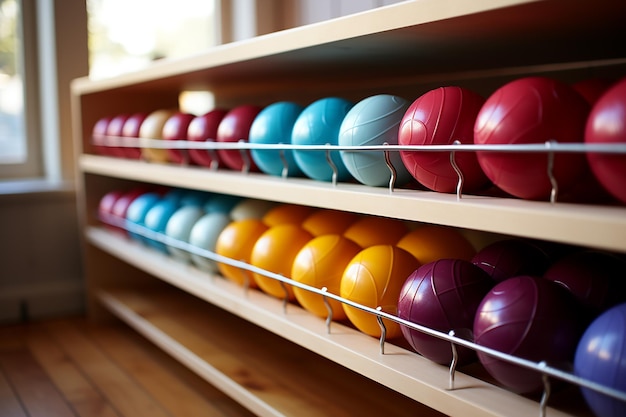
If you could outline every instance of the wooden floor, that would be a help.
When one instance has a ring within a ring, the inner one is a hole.
[[[21,325],[0,325],[0,417],[64,417],[68,416],[93,417],[152,417],[251,416],[248,411],[165,354],[120,322],[101,324],[95,324],[80,318],[72,318]]]

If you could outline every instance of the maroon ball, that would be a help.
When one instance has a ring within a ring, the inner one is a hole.
[[[249,133],[251,126],[262,107],[251,105],[243,105],[234,108],[227,113],[220,122],[217,132],[217,142],[237,142],[241,141],[248,142],[249,138]],[[241,152],[237,150],[220,149],[217,152],[221,162],[229,168],[235,170],[242,170],[244,166],[244,159]],[[243,151],[247,156],[250,171],[260,171],[254,162],[249,151],[250,150]]]
[[[626,280],[622,279],[626,269],[626,262],[623,258],[611,253],[593,250],[581,250],[567,255],[553,263],[545,272],[544,277],[561,285],[574,295],[589,313],[589,320],[610,307],[626,300]]]
[[[195,117],[191,122],[188,127],[187,137],[189,141],[198,142],[215,141],[217,137],[217,131],[220,123],[228,111],[224,109],[214,109],[202,115]],[[216,151],[212,151],[203,149],[189,149],[189,157],[198,165],[203,166],[210,167],[216,160],[219,165],[219,159]]]
[[[421,266],[410,275],[402,287],[398,304],[398,317],[445,333],[454,330],[456,336],[472,341],[472,328],[476,310],[481,301],[493,285],[493,280],[482,270],[466,260],[442,259]],[[452,351],[450,342],[407,327],[402,325],[401,329],[404,337],[417,352],[436,363],[450,364],[452,359]],[[476,359],[475,351],[461,346],[457,346],[459,365],[467,364]]]
[[[519,239],[508,239],[497,241],[487,246],[476,253],[471,262],[482,269],[490,275],[496,282],[500,282],[512,277],[520,275],[542,275],[549,265],[550,261],[549,257],[546,252],[530,242]]]
[[[149,113],[147,112],[138,112],[131,114],[124,124],[122,131],[122,136],[129,138],[138,138],[141,126],[143,122],[147,117]],[[134,159],[141,159],[141,148],[133,147],[124,147],[125,155],[127,158]]]
[[[581,331],[577,302],[563,287],[543,278],[528,276],[521,276],[508,279],[494,286],[484,298],[478,308],[473,327],[475,343],[508,354],[535,362],[545,361],[552,365],[561,365],[572,362]],[[488,372],[503,385],[518,393],[532,393],[539,392],[543,386],[541,374],[537,372],[494,357],[482,352],[478,352],[478,358]]]

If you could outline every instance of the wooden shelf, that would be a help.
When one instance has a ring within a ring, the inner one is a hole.
[[[205,168],[166,165],[89,155],[82,155],[79,161],[81,170],[86,173],[146,182],[238,195],[249,198],[266,199],[268,195],[275,201],[342,210],[470,229],[553,241],[621,252],[626,252],[626,207],[617,207],[529,201],[510,198],[497,198],[466,195],[459,201],[454,195],[424,191],[397,189],[391,193],[387,188],[370,187],[351,183],[339,183],[335,186],[329,183],[300,178],[281,178],[255,173],[244,174],[240,172],[224,170],[212,171]]]
[[[373,380],[418,402],[433,408],[447,415],[472,416],[522,416],[533,415],[539,412],[538,403],[492,385],[477,378],[460,372],[456,374],[454,391],[448,389],[449,377],[447,368],[433,363],[410,351],[390,343],[386,344],[384,355],[380,353],[379,341],[340,323],[333,323],[328,334],[324,320],[312,315],[294,304],[289,304],[284,312],[282,301],[266,295],[256,290],[245,292],[243,288],[220,277],[211,277],[190,265],[183,264],[161,253],[148,249],[139,243],[100,228],[90,227],[85,231],[88,241],[102,250],[168,283],[245,320]],[[142,303],[161,305],[161,301],[153,298],[151,294],[144,296]],[[563,416],[572,414],[557,409],[549,408],[549,416]],[[173,328],[162,332],[167,334],[178,331]],[[163,316],[167,317],[170,313],[164,311]],[[177,320],[182,325],[187,320]]]

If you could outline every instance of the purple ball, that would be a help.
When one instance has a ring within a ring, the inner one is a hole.
[[[611,308],[597,317],[585,331],[577,347],[574,362],[574,372],[577,376],[626,393],[626,303],[622,303]],[[581,390],[587,403],[597,416],[608,417],[626,416],[626,402],[605,395],[593,390],[582,387]]]
[[[495,242],[485,247],[475,254],[471,261],[490,275],[496,282],[500,282],[515,276],[526,275],[542,275],[547,268],[550,261],[547,253],[535,245],[527,241],[516,239],[509,239]]]
[[[508,279],[495,285],[484,298],[478,308],[473,326],[475,343],[508,354],[536,362],[544,361],[552,365],[572,362],[581,329],[577,301],[563,287],[543,278],[530,276],[521,276]],[[488,372],[503,385],[518,393],[532,393],[540,391],[543,387],[541,374],[478,351],[478,358]]]
[[[398,317],[446,333],[454,329],[456,336],[472,341],[472,329],[475,313],[481,301],[494,284],[493,280],[482,270],[466,260],[442,259],[421,266],[410,275],[402,287],[398,304]],[[403,336],[416,351],[430,360],[440,364],[450,364],[453,358],[450,342],[401,325]],[[475,351],[457,345],[459,365],[467,364],[476,359]]]

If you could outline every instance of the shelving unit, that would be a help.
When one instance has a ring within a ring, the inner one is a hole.
[[[246,292],[234,284],[178,262],[102,227],[95,214],[99,200],[107,191],[140,183],[160,184],[354,212],[457,227],[472,233],[490,233],[538,239],[626,253],[626,207],[542,202],[469,195],[458,196],[417,190],[376,188],[349,183],[332,184],[301,178],[279,178],[261,174],[151,163],[95,155],[90,129],[101,116],[177,107],[180,92],[192,90],[212,91],[218,106],[228,107],[248,103],[264,105],[283,99],[305,103],[330,94],[356,100],[377,93],[393,93],[412,99],[434,86],[459,83],[486,94],[505,81],[526,74],[547,74],[568,81],[588,77],[619,77],[626,73],[626,44],[619,43],[626,7],[623,1],[497,0],[470,2],[462,0],[424,0],[406,2],[351,16],[220,46],[200,55],[174,61],[156,62],[148,69],[105,80],[75,79],[72,90],[81,223],[84,232],[85,266],[91,313],[96,318],[112,313],[259,415],[302,415],[303,410],[311,410],[311,415],[387,415],[539,415],[538,399],[519,396],[464,371],[457,373],[454,391],[448,388],[448,368],[433,364],[404,348],[391,344],[382,356],[377,340],[336,322],[327,334],[324,321],[291,304],[284,313],[282,302],[253,290]],[[547,411],[548,416],[588,414],[581,402],[560,401],[556,394]],[[245,360],[231,353],[246,351]],[[297,388],[319,386],[315,391]],[[301,365],[306,376],[295,371]]]

